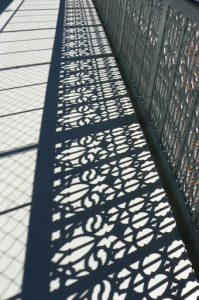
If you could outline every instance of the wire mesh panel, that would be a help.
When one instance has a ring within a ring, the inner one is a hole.
[[[177,61],[179,58],[179,51],[181,42],[181,38],[184,32],[185,21],[182,15],[177,12],[174,9],[170,8],[167,15],[167,21],[165,27],[165,33],[163,38],[157,72],[151,100],[150,116],[153,121],[156,128],[159,134],[161,134],[164,118],[166,114],[169,105],[171,104],[166,100],[170,98],[170,92],[172,87],[173,81],[175,74]]]
[[[127,49],[129,35],[130,33],[131,17],[133,8],[134,0],[127,0],[127,2],[125,8],[125,13],[124,24],[123,28],[122,37],[120,53],[121,58],[126,57],[126,53]]]
[[[176,166],[180,158],[181,154],[181,150],[183,146],[183,141],[186,137],[190,130],[189,126],[190,120],[195,112],[196,107],[195,106],[198,96],[198,90],[199,84],[198,80],[199,72],[198,58],[199,50],[199,27],[192,24],[188,21],[186,28],[181,51],[178,62],[177,67],[175,78],[171,92],[170,101],[166,112],[165,119],[162,126],[162,141],[164,146],[167,151],[173,165]]]
[[[134,50],[134,54],[131,69],[131,76],[133,80],[137,83],[138,83],[140,72],[142,67],[142,63],[145,50],[145,46],[143,47],[144,46],[146,42],[146,38],[148,34],[149,21],[150,17],[151,11],[152,2],[147,0],[143,0],[141,4],[140,15],[139,19],[138,28],[135,44]]]
[[[177,175],[180,181],[181,187],[185,194],[187,199],[188,199],[189,205],[192,209],[193,219],[198,229],[199,229],[199,182],[198,177],[199,169],[198,171],[199,153],[199,141],[198,137],[199,127],[198,123],[199,117],[199,103],[197,102],[194,112],[192,116],[190,125],[189,130],[188,138],[184,139],[184,146],[182,150],[181,155],[180,162],[177,169]]]
[[[107,19],[109,4],[109,0],[105,1],[102,2],[103,6],[103,14],[105,17],[105,19]]]
[[[115,45],[115,48],[118,53],[120,50],[122,36],[124,23],[126,8],[127,0],[120,0],[120,4],[119,13],[117,20],[117,24],[114,36],[113,37]]]
[[[111,33],[113,43],[114,43],[116,35],[117,35],[117,24],[119,15],[120,7],[120,1],[122,0],[112,0],[112,5],[109,10],[108,15],[108,20],[110,20],[110,35]]]
[[[141,1],[137,0],[135,0],[133,6],[131,20],[130,29],[130,33],[128,37],[128,43],[125,60],[126,65],[128,70],[130,70],[131,69],[134,53],[138,29],[138,27],[140,15]]]
[[[158,37],[159,32],[160,28],[160,23],[163,12],[163,1],[158,0],[154,0],[152,4],[150,18],[148,26],[148,30],[146,36],[146,40],[144,50],[144,54],[142,58],[142,68],[140,73],[139,82],[139,93],[142,97],[142,100],[145,102],[150,81],[151,70],[155,56],[155,51],[157,47]],[[142,44],[139,46],[142,47]]]
[[[194,216],[194,222],[196,217],[195,214],[199,212],[197,207],[198,195],[197,183],[198,171],[197,151],[198,127],[198,113],[197,109],[199,85],[198,83],[199,77],[199,26],[190,21],[182,14],[174,8],[170,8],[168,12],[167,20],[157,72],[153,93],[151,101],[150,115],[157,130],[159,137],[174,170],[177,168],[176,174],[180,182],[190,208]],[[194,124],[192,121],[195,119]]]
[[[149,116],[157,133],[159,139],[181,187],[194,220],[197,226],[199,226],[199,210],[198,173],[199,131],[198,124],[199,80],[199,31],[198,6],[183,0],[174,2],[170,0],[165,1],[155,0],[122,0],[120,1],[110,0],[106,26],[116,52],[120,48],[119,57],[130,82],[134,82],[134,88],[141,100],[144,104],[143,109],[145,109]],[[107,1],[101,0],[102,3]]]

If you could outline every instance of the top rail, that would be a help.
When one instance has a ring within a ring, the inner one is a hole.
[[[171,166],[174,174],[177,179],[192,217],[195,226],[199,229],[199,0],[194,0],[108,0],[94,0],[110,38],[113,46],[118,56],[126,75],[133,86],[146,113],[152,122],[164,151]]]

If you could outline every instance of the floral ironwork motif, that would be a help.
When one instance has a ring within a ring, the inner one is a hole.
[[[130,85],[133,85],[132,89],[137,96],[137,102],[141,102],[153,125],[157,133],[158,138],[161,143],[174,174],[178,181],[185,196],[187,205],[197,229],[199,229],[199,197],[198,174],[198,158],[199,154],[198,147],[199,136],[198,121],[199,75],[199,27],[196,15],[198,8],[187,3],[173,2],[169,0],[162,1],[156,0],[139,0],[127,1],[125,8],[125,19],[122,27],[121,20],[115,21],[115,16],[108,10],[108,18],[104,19],[104,12],[102,12],[101,7],[105,1],[94,0],[104,22],[114,48],[117,53],[117,46],[113,35],[117,35],[118,27],[122,32],[122,42],[118,56]],[[112,11],[118,11],[118,2],[123,3],[123,1],[112,1],[110,7]],[[113,23],[118,25],[112,26]]]
[[[54,169],[52,215],[50,280],[49,287],[52,299],[62,298],[67,300],[78,299],[142,299],[185,298],[190,295],[195,298],[199,293],[199,288],[180,236],[166,196],[140,126],[138,122],[115,61],[97,17],[92,1],[72,1],[66,1],[59,93],[56,127],[56,142],[54,150]]]

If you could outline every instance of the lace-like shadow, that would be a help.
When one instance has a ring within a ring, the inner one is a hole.
[[[66,1],[62,42],[60,52],[54,52],[54,63],[51,73],[42,130],[32,211],[24,286],[24,299],[167,299],[184,299],[198,295],[199,289],[183,244],[176,228],[176,224],[141,129],[104,33],[91,1],[72,1]],[[61,52],[59,67],[57,55]],[[60,32],[57,41],[62,36]]]

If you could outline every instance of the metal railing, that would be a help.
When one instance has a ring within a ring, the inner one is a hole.
[[[191,213],[193,221],[198,229],[199,227],[199,115],[199,6],[192,1],[176,0],[93,0],[96,6],[109,36],[113,47],[121,63],[126,76],[134,87],[136,93],[152,123],[177,179]]]

